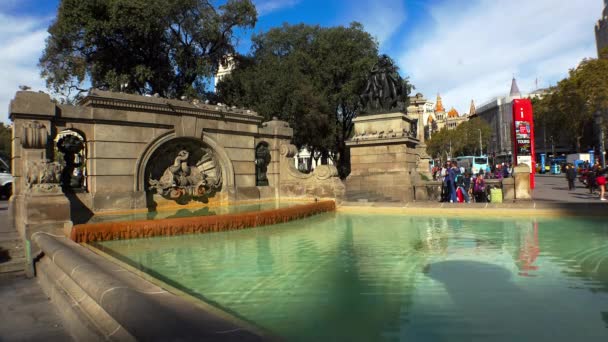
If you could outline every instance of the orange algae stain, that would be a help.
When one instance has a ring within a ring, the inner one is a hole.
[[[266,210],[264,211],[222,215],[164,219],[158,220],[147,220],[120,222],[110,222],[74,225],[70,237],[74,242],[83,243],[102,241],[139,238],[146,237],[167,236],[235,230],[282,223],[322,213],[336,210],[336,205],[334,201],[322,201],[292,207]]]

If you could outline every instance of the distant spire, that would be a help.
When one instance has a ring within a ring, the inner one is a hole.
[[[515,77],[513,77],[512,82],[510,93],[510,96],[513,97],[521,97],[521,94],[516,81]]]
[[[440,94],[438,94],[437,97],[436,103],[435,112],[445,112],[445,108],[443,107],[442,100]]]
[[[471,100],[471,102],[469,112],[469,116],[476,114],[476,108],[474,102],[474,100]]]

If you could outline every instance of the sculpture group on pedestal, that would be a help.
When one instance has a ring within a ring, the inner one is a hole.
[[[377,63],[370,72],[366,86],[363,92],[360,96],[365,113],[377,113],[404,110],[409,92],[409,88],[406,81],[399,74],[396,67],[391,59],[386,55],[382,55]]]
[[[190,152],[181,149],[177,154],[172,165],[166,168],[161,178],[157,180],[153,179],[149,179],[150,190],[155,191],[162,196],[169,199],[178,200],[186,198],[195,198],[208,196],[215,192],[220,190],[222,182],[219,166],[211,150],[207,149],[203,149],[204,153],[202,158],[194,165],[189,165]]]

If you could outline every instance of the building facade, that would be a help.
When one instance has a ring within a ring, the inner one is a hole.
[[[492,131],[492,136],[491,140],[487,146],[487,155],[494,156],[499,160],[510,160],[513,151],[511,134],[512,118],[512,104],[513,100],[523,98],[519,89],[515,78],[513,78],[510,91],[508,96],[497,97],[482,105],[476,108],[474,117],[478,117],[484,120],[489,124]]]
[[[413,118],[421,118],[422,120],[424,132],[424,139],[430,139],[434,133],[444,128],[450,129],[454,129],[459,125],[468,120],[468,115],[460,115],[458,111],[453,107],[448,111],[446,111],[440,95],[437,96],[436,102],[428,101],[420,92],[414,96],[410,98],[410,105],[408,108],[408,115]]]

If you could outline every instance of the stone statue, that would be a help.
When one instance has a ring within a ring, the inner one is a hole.
[[[411,123],[411,130],[410,130],[413,137],[416,138],[418,137],[418,119],[413,119]]]
[[[62,172],[61,179],[61,183],[64,189],[73,189],[82,187],[83,181],[83,175],[81,170],[82,164],[81,162],[76,162],[76,156],[84,147],[84,141],[74,135],[66,135],[57,141],[57,148],[63,153],[63,157],[65,162],[65,166]]]
[[[382,55],[377,63],[372,69],[369,75],[367,83],[363,92],[360,96],[365,113],[369,113],[388,112],[392,110],[404,110],[398,106],[404,107],[404,101],[407,97],[407,90],[404,86],[404,81],[398,73],[397,68],[391,59],[386,55]]]
[[[159,180],[149,179],[150,189],[155,191],[164,197],[176,200],[180,199],[186,196],[193,197],[200,197],[207,196],[211,193],[221,188],[221,173],[211,150],[203,149],[204,153],[202,158],[194,165],[189,164],[190,153],[185,150],[180,150],[174,160],[173,164],[166,169]],[[205,172],[206,168],[208,170],[214,169],[216,172],[210,175]]]
[[[256,173],[256,186],[268,186],[269,182],[267,176],[267,167],[270,162],[271,157],[270,152],[268,146],[264,143],[260,143],[256,149],[255,155]]]

